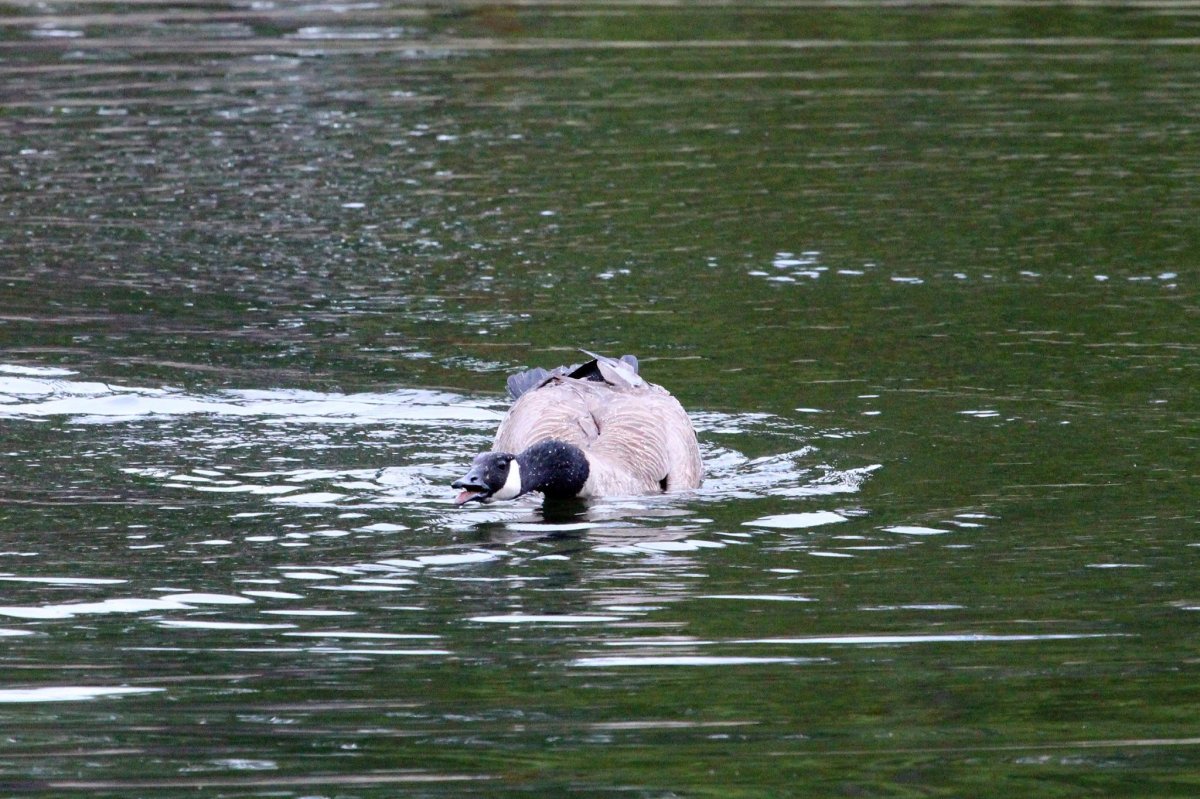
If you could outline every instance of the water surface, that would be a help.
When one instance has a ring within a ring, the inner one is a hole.
[[[941,7],[627,3],[499,6],[14,4],[0,21],[0,634],[5,678],[0,683],[0,784],[21,796],[196,796],[1195,796],[1197,787],[1196,400],[1197,15],[1189,4]],[[709,478],[697,492],[545,509],[532,499],[501,507],[456,509],[448,485],[492,438],[509,370],[573,361],[576,347],[640,355],[644,374],[680,397],[698,429]]]

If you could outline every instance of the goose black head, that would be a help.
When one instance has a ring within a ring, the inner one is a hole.
[[[476,456],[468,473],[453,483],[451,487],[462,490],[455,500],[455,505],[462,505],[471,501],[476,501],[486,504],[498,500],[510,500],[521,494],[521,481],[520,468],[514,455],[500,452],[489,452]]]

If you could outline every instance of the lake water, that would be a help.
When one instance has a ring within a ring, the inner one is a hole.
[[[600,2],[534,2],[516,4],[12,3],[0,19],[0,792],[24,796],[1192,797],[1200,794],[1200,530],[1197,526],[1200,6],[1187,2],[1108,6]],[[495,432],[507,372],[577,360],[576,347],[641,356],[644,376],[671,389],[694,416],[709,474],[700,491],[543,512],[538,501],[457,509],[449,485]]]

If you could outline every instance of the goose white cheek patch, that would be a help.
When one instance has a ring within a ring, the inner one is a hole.
[[[491,499],[496,500],[510,500],[518,496],[521,492],[521,483],[520,468],[517,461],[514,458],[510,463],[507,477],[505,482],[501,489],[497,491],[492,495]]]

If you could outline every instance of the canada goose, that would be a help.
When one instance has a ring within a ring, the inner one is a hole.
[[[593,359],[576,367],[561,366],[551,371],[537,368],[508,377],[507,386],[514,403],[497,430],[492,451],[475,456],[470,471],[451,485],[461,491],[454,503],[506,501],[536,490],[549,498],[648,494],[699,487],[704,474],[695,432],[681,404],[663,387],[646,382],[638,374],[637,359],[628,354],[619,360],[584,352]]]

